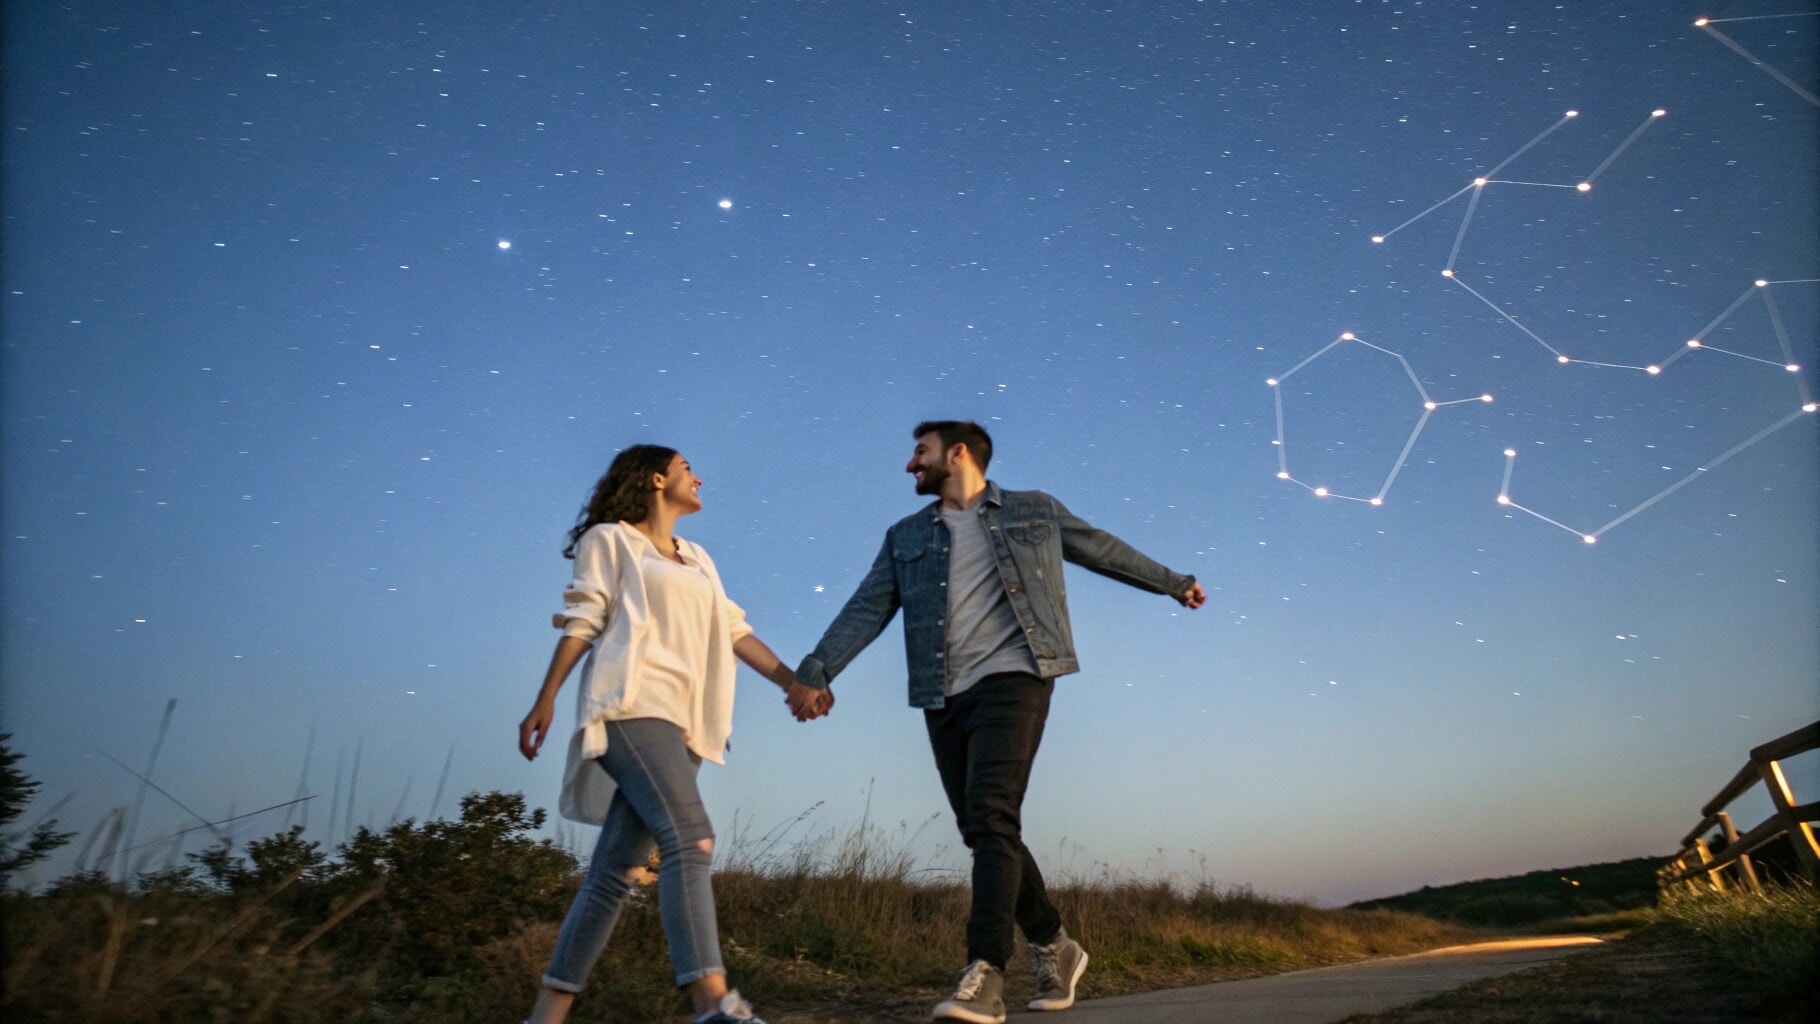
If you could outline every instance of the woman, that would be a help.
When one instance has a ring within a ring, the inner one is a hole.
[[[570,740],[560,805],[563,816],[603,826],[584,883],[567,915],[528,1024],[561,1024],[610,935],[626,897],[654,847],[661,857],[658,879],[660,913],[678,986],[688,989],[698,1024],[763,1023],[725,979],[710,881],[713,832],[695,783],[702,759],[721,763],[730,729],[736,657],[786,691],[789,708],[801,722],[826,714],[832,698],[802,685],[745,622],[742,610],[728,599],[707,552],[672,533],[676,518],[701,510],[700,481],[680,454],[666,447],[639,444],[620,452],[597,485],[563,552],[576,563],[556,626],[564,629],[534,705],[520,726],[520,750],[534,759],[552,724],[556,693],[585,653],[576,729]]]

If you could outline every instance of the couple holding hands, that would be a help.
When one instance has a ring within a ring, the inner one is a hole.
[[[827,715],[835,702],[829,683],[903,610],[911,706],[922,709],[938,772],[972,862],[966,962],[953,993],[934,1008],[933,1019],[993,1024],[1004,1021],[1003,972],[1014,951],[1014,925],[1030,944],[1039,980],[1033,1011],[1070,1007],[1089,956],[1066,932],[1021,835],[1021,806],[1057,676],[1078,671],[1061,575],[1064,560],[1195,609],[1205,601],[1204,588],[1075,516],[1046,492],[1004,490],[985,478],[993,443],[984,429],[969,420],[917,424],[909,463],[918,494],[938,499],[891,526],[868,573],[809,656],[793,672],[758,638],[724,590],[708,553],[672,532],[677,518],[701,510],[700,480],[680,453],[656,445],[637,445],[620,452],[596,487],[564,551],[576,564],[555,623],[563,631],[533,708],[520,725],[520,751],[534,759],[553,723],[555,696],[577,663],[586,657],[559,807],[565,817],[603,826],[583,884],[565,919],[528,1024],[560,1024],[604,947],[636,878],[656,849],[660,914],[677,983],[689,992],[698,1024],[763,1023],[725,979],[710,879],[714,833],[695,782],[702,760],[721,763],[731,729],[736,657],[785,691],[788,707],[800,722]]]

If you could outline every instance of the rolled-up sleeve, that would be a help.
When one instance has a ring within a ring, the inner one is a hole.
[[[564,609],[552,616],[553,625],[566,635],[592,641],[602,633],[613,610],[614,596],[611,591],[611,561],[608,541],[597,528],[584,534],[576,546],[573,577],[563,594]]]
[[[731,639],[734,643],[756,631],[747,621],[743,609],[729,598],[723,598],[723,611],[729,626]]]

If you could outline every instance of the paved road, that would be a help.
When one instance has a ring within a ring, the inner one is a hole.
[[[1312,1024],[1330,1024],[1350,1016],[1409,1004],[1480,979],[1512,972],[1597,947],[1599,939],[1580,936],[1553,936],[1446,948],[1418,954],[1217,984],[1081,1002],[1061,1016],[1019,1012],[1013,1016],[1034,1023],[1041,1018],[1059,1024]]]

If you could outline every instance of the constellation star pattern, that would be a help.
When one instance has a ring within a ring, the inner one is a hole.
[[[1504,449],[1505,469],[1497,503],[1579,536],[1585,544],[1594,544],[1601,535],[1649,508],[1723,463],[1804,416],[1820,411],[1794,357],[1786,328],[1771,291],[1775,285],[1820,284],[1820,279],[1802,279],[1774,281],[1760,279],[1680,349],[1662,363],[1647,368],[1652,375],[1689,352],[1704,351],[1780,368],[1793,376],[1799,407],[1603,525],[1590,531],[1580,531],[1514,501],[1509,493],[1517,452],[1511,448]],[[1762,298],[1783,355],[1783,363],[1743,353],[1706,346],[1702,340],[1731,317],[1754,295]]]
[[[1431,397],[1406,359],[1399,353],[1360,339],[1353,332],[1346,332],[1277,377],[1268,379],[1266,383],[1272,389],[1275,408],[1277,435],[1274,443],[1278,451],[1279,468],[1276,478],[1295,483],[1321,498],[1331,497],[1381,506],[1392,485],[1404,466],[1416,442],[1435,410],[1444,407],[1475,402],[1488,403],[1493,401],[1493,395],[1483,394],[1475,397],[1438,402]],[[1422,410],[1401,451],[1383,482],[1374,495],[1367,497],[1336,493],[1326,486],[1312,485],[1293,476],[1289,471],[1284,428],[1284,409],[1281,385],[1283,381],[1323,356],[1336,347],[1348,343],[1354,343],[1394,358],[1409,378],[1421,400]]]
[[[1279,479],[1294,482],[1320,497],[1338,497],[1380,506],[1434,409],[1459,402],[1434,403],[1402,355],[1360,340],[1349,332],[1270,381],[1275,402]],[[1460,278],[1458,263],[1469,230],[1488,186],[1502,185],[1571,190],[1582,195],[1590,193],[1598,179],[1668,111],[1657,107],[1586,175],[1574,182],[1516,180],[1497,175],[1543,141],[1580,117],[1580,111],[1571,109],[1500,162],[1458,190],[1387,231],[1370,236],[1377,245],[1464,196],[1470,196],[1440,275],[1466,292],[1545,350],[1556,364],[1636,371],[1657,378],[1670,365],[1697,351],[1776,368],[1792,376],[1798,401],[1796,408],[1601,526],[1583,532],[1513,500],[1511,486],[1517,453],[1515,448],[1504,448],[1505,468],[1496,502],[1577,536],[1591,546],[1605,533],[1645,511],[1733,457],[1801,418],[1820,410],[1805,379],[1772,289],[1780,286],[1820,284],[1820,278],[1759,279],[1690,339],[1659,362],[1644,364],[1575,358],[1537,333],[1500,304]],[[1397,359],[1423,399],[1423,412],[1378,493],[1368,498],[1334,493],[1326,486],[1313,486],[1293,476],[1288,467],[1281,382],[1344,342],[1356,342]],[[1754,297],[1760,298],[1780,349],[1781,361],[1708,344],[1706,339]],[[1808,102],[1820,107],[1820,99],[1713,27],[1715,23],[1816,15],[1800,14],[1715,19],[1701,18],[1693,24],[1734,51]],[[1491,401],[1489,393],[1476,400]]]
[[[1503,185],[1572,190],[1583,195],[1591,192],[1595,181],[1658,120],[1667,114],[1666,109],[1656,108],[1589,173],[1575,183],[1529,181],[1497,178],[1497,174],[1535,146],[1580,116],[1579,110],[1569,110],[1559,119],[1488,171],[1474,179],[1461,189],[1386,232],[1371,236],[1373,244],[1383,244],[1393,235],[1470,192],[1467,208],[1456,232],[1452,248],[1440,273],[1443,278],[1458,286],[1491,309],[1500,317],[1546,350],[1558,365],[1574,364],[1602,368],[1626,369],[1654,373],[1649,367],[1571,357],[1526,326],[1513,314],[1461,279],[1456,269],[1461,250],[1484,192],[1491,185]]]

